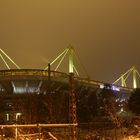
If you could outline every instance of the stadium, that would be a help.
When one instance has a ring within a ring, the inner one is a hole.
[[[84,139],[79,132],[84,133],[89,129],[102,128],[104,129],[114,127],[112,123],[109,122],[109,120],[105,121],[106,118],[102,119],[102,115],[100,115],[98,98],[100,93],[105,89],[114,91],[115,95],[115,99],[118,107],[117,110],[123,116],[128,115],[127,107],[125,109],[125,104],[129,98],[130,95],[133,90],[133,88],[124,87],[123,85],[119,86],[118,85],[105,83],[93,80],[90,80],[88,76],[85,78],[81,78],[74,64],[73,58],[74,56],[74,51],[72,47],[69,47],[61,53],[52,63],[48,64],[46,68],[42,69],[21,69],[1,48],[1,59],[4,63],[8,70],[0,70],[0,117],[1,139],[35,139],[35,140],[40,139],[70,139],[74,140],[78,139],[77,134],[80,139]],[[66,55],[67,53],[69,56],[69,72],[67,73],[57,71],[58,68]],[[58,60],[59,58],[60,60],[55,70],[52,69],[52,64]],[[7,59],[17,68],[11,69],[6,60]],[[124,76],[127,74],[125,72]]]

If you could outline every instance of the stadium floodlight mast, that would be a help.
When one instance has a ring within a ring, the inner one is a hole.
[[[121,82],[121,86],[124,87],[128,86],[126,85],[126,81],[131,74],[132,74],[133,82],[132,80],[133,84],[133,88],[137,88],[137,75],[138,75],[140,79],[140,75],[138,71],[135,67],[134,65],[133,67],[132,67],[123,74],[114,82],[112,83],[115,84],[119,84],[117,83]]]
[[[0,56],[2,60],[8,69],[12,69],[10,67],[4,58],[5,56],[17,69],[21,69],[20,68],[8,55],[0,48]]]
[[[57,60],[57,64],[58,63],[55,69],[53,70],[57,71],[60,66],[65,58],[68,56],[68,72],[70,73],[74,73],[78,76],[80,76],[79,72],[76,67],[75,63],[76,59],[75,61],[76,58],[78,60],[81,67],[84,72],[89,79],[89,76],[85,68],[80,60],[79,56],[78,55],[74,49],[72,45],[69,45],[64,51],[53,60],[50,64],[51,67]],[[44,70],[48,70],[48,66],[46,66]]]
[[[51,62],[50,65],[54,64],[54,63],[60,59],[60,61],[59,61],[57,66],[56,66],[55,70],[56,72],[63,61],[67,54],[68,54],[69,58],[69,73],[74,73],[74,70],[78,76],[79,74],[75,66],[74,65],[74,50],[72,46],[70,44],[64,51]],[[47,70],[48,69],[48,65],[47,68],[46,66],[44,70]]]

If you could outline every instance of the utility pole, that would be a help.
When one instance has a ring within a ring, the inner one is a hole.
[[[74,73],[70,73],[69,76],[69,123],[76,124],[77,124],[77,119],[76,108],[77,110],[76,105],[76,99],[74,87]],[[72,127],[71,125],[71,134],[72,132],[70,140],[77,140],[77,126],[73,125]]]
[[[47,88],[49,94],[50,92],[51,94],[51,71],[50,62],[48,65],[48,90]]]

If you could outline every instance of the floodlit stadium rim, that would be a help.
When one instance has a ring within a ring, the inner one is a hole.
[[[48,70],[34,69],[13,69],[9,70],[0,70],[0,81],[9,80],[26,79],[26,80],[29,79],[36,79],[38,77],[42,77],[41,81],[42,80],[48,79],[49,74],[50,72],[50,77],[55,78],[60,78],[58,77],[63,78],[63,77],[65,78],[69,76],[69,74],[67,73],[65,73],[57,71],[51,71],[49,72]],[[85,78],[77,77],[76,76],[74,77],[76,81],[80,83],[80,82],[85,84],[92,85],[100,87],[99,88],[104,86],[106,83],[93,80],[87,79],[89,78]],[[133,89],[132,88],[124,87],[116,85],[112,85],[112,86],[116,86],[117,87],[121,90],[128,91],[133,91]]]

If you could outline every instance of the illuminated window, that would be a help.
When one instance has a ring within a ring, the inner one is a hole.
[[[6,116],[6,121],[9,121],[10,119],[10,114],[7,113]]]
[[[16,113],[16,114],[15,118],[16,116],[16,121],[19,119],[22,114],[20,113]]]
[[[123,110],[125,109],[121,108],[121,112],[125,111]]]
[[[105,87],[102,83],[100,86],[101,90],[102,89]]]

